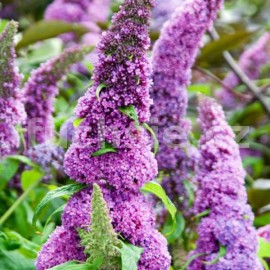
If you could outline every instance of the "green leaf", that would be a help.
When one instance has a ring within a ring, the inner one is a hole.
[[[53,200],[60,197],[65,196],[70,196],[86,187],[84,186],[86,185],[78,184],[72,184],[64,186],[63,186],[51,191],[47,193],[40,203],[38,205],[35,210],[33,217],[32,223],[34,227],[35,228],[36,228],[36,224],[38,219],[42,216],[44,208]]]
[[[262,227],[267,225],[270,224],[270,213],[267,213],[263,214],[259,216],[255,217],[254,224],[257,227]]]
[[[174,232],[169,235],[168,234],[173,226],[173,222],[170,217],[166,219],[166,222],[162,231],[163,234],[166,235],[167,240],[169,244],[173,243],[181,238],[185,228],[185,223],[186,223],[183,215],[179,212],[177,212],[176,217],[176,224]]]
[[[89,30],[83,26],[79,24],[74,24],[68,23],[61,21],[49,21],[43,20],[33,24],[27,29],[23,32],[22,40],[18,43],[16,48],[17,50],[39,41],[45,40],[51,38],[56,37],[61,34],[71,32],[73,32],[80,36],[88,32]]]
[[[133,105],[129,105],[131,106],[121,107],[120,106],[119,111],[124,114],[128,116],[128,117],[134,121],[135,126],[138,131],[139,129],[139,125],[140,125],[137,112],[134,106]]]
[[[73,121],[73,126],[76,128],[78,128],[80,125],[85,119],[83,118],[78,118]]]
[[[36,259],[29,259],[25,257],[18,251],[17,250],[13,251],[8,251],[1,249],[0,252],[0,269],[7,270],[34,270],[36,269],[34,264],[35,260]]]
[[[260,237],[259,238],[259,247],[258,256],[261,258],[269,258],[270,256],[270,242],[269,242],[264,239]]]
[[[5,236],[6,238],[6,240],[4,240],[8,243],[9,242],[17,243],[17,247],[19,248],[16,250],[26,257],[29,258],[35,259],[39,250],[40,250],[40,246],[26,239],[16,232],[14,231],[8,231]]]
[[[54,213],[51,213],[46,222],[45,227],[47,226],[52,219],[53,216],[57,214],[62,213],[65,208],[66,204],[64,204],[59,207],[54,211],[52,212]]]
[[[175,206],[167,195],[165,191],[161,185],[153,181],[147,183],[140,189],[144,192],[148,192],[153,194],[157,196],[157,197],[161,199],[169,213],[170,213],[173,223],[173,229],[171,233],[170,231],[170,234],[174,232],[176,225],[176,214],[177,210]]]
[[[204,211],[195,216],[193,219],[201,219],[203,217],[207,216],[212,212],[210,211],[212,210],[208,209]]]
[[[33,170],[25,171],[22,173],[21,178],[22,189],[25,191],[31,186],[39,181],[40,181],[43,176],[43,173],[38,170],[34,169]]]
[[[206,265],[213,265],[215,264],[219,262],[217,261],[221,260],[219,259],[225,256],[227,252],[227,248],[224,246],[220,245],[220,247],[218,255],[213,261],[209,262],[204,261],[203,263]]]
[[[97,87],[96,92],[96,96],[98,100],[99,102],[100,100],[100,94],[103,89],[107,88],[107,85],[103,83],[102,83]]]
[[[19,161],[8,158],[5,159],[1,161],[0,162],[0,190],[4,188],[8,181],[13,178],[13,177],[16,173],[19,167]]]
[[[193,84],[188,87],[188,91],[191,92],[200,93],[204,95],[210,96],[211,94],[211,85],[209,84]]]
[[[185,263],[185,265],[179,270],[186,270],[187,268],[193,261],[202,256],[204,256],[207,254],[205,253],[200,253],[198,254],[194,254],[193,256],[189,257],[188,261]]]
[[[264,270],[269,270],[268,264],[264,259],[260,258],[260,260],[264,268]]]
[[[138,262],[140,259],[141,255],[143,252],[143,248],[137,247],[128,243],[126,243],[122,242],[122,248],[120,249],[119,250],[121,254],[122,268],[122,270],[137,270],[138,268]]]
[[[159,147],[159,142],[157,137],[155,133],[151,127],[146,123],[143,123],[142,125],[152,136],[154,140],[154,154],[156,155],[158,153]]]
[[[92,157],[95,157],[100,156],[107,153],[117,153],[117,150],[112,146],[113,145],[107,142],[104,142],[102,145],[101,149],[91,154]]]
[[[89,264],[90,263],[80,263],[76,261],[70,261],[65,263],[54,267],[47,270],[98,270],[99,268],[97,266]]]
[[[0,19],[0,33],[4,30],[8,22],[8,20],[2,19]]]
[[[53,38],[46,40],[43,42],[36,48],[29,53],[26,58],[24,58],[28,65],[38,64],[46,61],[54,57],[57,57],[61,53],[63,45],[61,39],[57,38]]]

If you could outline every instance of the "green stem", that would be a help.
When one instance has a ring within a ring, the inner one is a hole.
[[[5,213],[0,219],[0,226],[2,226],[13,213],[16,209],[24,200],[28,195],[39,183],[39,181],[38,181],[29,186],[29,187],[14,203]]]

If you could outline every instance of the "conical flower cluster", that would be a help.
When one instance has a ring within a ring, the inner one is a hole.
[[[22,101],[22,96],[20,91],[21,77],[15,65],[15,58],[16,58],[13,38],[17,32],[18,24],[12,21],[7,24],[7,25],[0,37],[0,50],[1,58],[0,65],[1,69],[0,76],[0,158],[10,154],[14,154],[19,146],[19,136],[14,125],[21,124],[25,121],[26,116],[24,108]]]
[[[258,244],[257,233],[253,225],[254,216],[250,207],[247,203],[247,196],[245,188],[245,174],[242,164],[238,145],[234,140],[234,133],[227,123],[221,107],[213,100],[209,98],[203,98],[200,100],[199,117],[203,134],[200,140],[200,168],[197,173],[198,188],[195,209],[197,214],[205,213],[209,213],[202,217],[198,229],[199,237],[196,250],[191,254],[202,254],[187,268],[190,270],[223,270],[232,269],[251,270],[249,269],[259,270],[263,269],[257,257],[257,250]],[[226,251],[219,259],[219,251],[222,249]]]
[[[37,270],[43,270],[69,260],[80,260],[84,255],[80,247],[80,240],[77,234],[77,229],[91,224],[91,210],[92,184],[97,183],[101,188],[109,209],[114,230],[131,243],[144,249],[138,268],[140,270],[168,270],[170,265],[170,259],[165,238],[155,229],[155,222],[154,213],[139,190],[143,184],[154,179],[157,173],[157,164],[151,149],[150,135],[139,125],[149,120],[152,101],[149,96],[150,76],[150,67],[146,55],[150,42],[148,35],[149,22],[153,5],[153,0],[126,0],[117,14],[113,17],[113,24],[103,36],[99,48],[99,60],[95,68],[93,85],[79,102],[76,111],[77,115],[82,121],[77,130],[72,144],[66,155],[65,166],[67,174],[78,182],[88,184],[89,187],[74,195],[69,201],[65,209],[62,219],[63,223],[44,246],[37,260]],[[63,239],[57,239],[61,235],[65,235],[65,247],[62,251]]]
[[[167,192],[170,196],[172,200],[180,206],[182,203],[182,199],[184,193],[183,180],[189,178],[189,170],[193,167],[196,160],[196,153],[189,142],[189,135],[191,128],[190,122],[185,119],[188,100],[187,90],[186,87],[190,84],[191,76],[191,69],[195,61],[203,35],[209,29],[216,17],[218,12],[222,5],[222,0],[185,0],[175,12],[170,21],[162,29],[160,38],[156,43],[153,50],[153,80],[154,82],[151,93],[154,100],[154,105],[151,110],[152,116],[152,123],[158,127],[158,137],[160,144],[160,149],[157,157],[159,169],[164,172],[163,182]]]
[[[26,83],[23,90],[25,97],[25,108],[27,115],[27,131],[26,138],[29,144],[36,143],[43,143],[51,139],[54,134],[54,126],[53,115],[55,98],[59,91],[58,82],[66,73],[69,67],[73,64],[82,60],[84,55],[92,49],[88,47],[83,48],[79,46],[65,50],[61,55],[54,58],[41,65],[39,68],[33,71],[29,79]]]

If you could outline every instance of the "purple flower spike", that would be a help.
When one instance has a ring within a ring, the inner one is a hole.
[[[13,21],[10,21],[3,32],[0,37],[0,41],[1,61],[0,65],[1,69],[0,76],[0,145],[0,158],[6,155],[14,154],[19,146],[19,136],[17,132],[14,127],[17,124],[22,124],[25,120],[26,116],[22,101],[22,96],[19,89],[21,82],[22,77],[19,73],[17,68],[15,65],[15,61],[16,57],[15,52],[14,43],[13,39],[17,31],[18,24]]]
[[[265,33],[258,41],[241,55],[239,61],[239,65],[244,73],[252,80],[255,80],[259,78],[261,73],[262,67],[267,64],[270,60],[270,33]],[[228,109],[235,109],[235,108],[243,105],[251,99],[243,98],[245,97],[239,99],[234,93],[230,91],[226,88],[222,88],[217,94],[217,96],[222,104],[224,106]],[[234,72],[230,72],[223,81],[226,86],[233,90],[242,83],[239,78]]]
[[[211,26],[217,15],[222,5],[223,0],[213,0],[209,1],[201,0],[185,0],[175,12],[172,17],[164,26],[159,39],[156,43],[153,50],[153,80],[154,82],[151,93],[154,100],[154,105],[151,110],[154,125],[158,127],[160,149],[157,158],[160,171],[164,171],[164,175],[163,184],[168,194],[171,198],[179,207],[183,208],[183,203],[182,201],[184,193],[183,180],[190,178],[189,171],[195,166],[197,155],[189,142],[189,135],[191,128],[191,123],[185,119],[188,100],[186,87],[190,84],[191,76],[191,69],[195,61],[203,35]],[[186,155],[192,151],[194,153],[189,156]]]
[[[57,84],[59,80],[63,77],[71,65],[82,60],[84,55],[90,50],[89,46],[84,48],[80,47],[75,47],[73,48],[67,49],[59,56],[42,64],[38,69],[33,71],[29,79],[24,86],[25,100],[25,106],[27,114],[27,121],[28,129],[27,140],[30,144],[33,142],[42,143],[52,138],[54,131],[54,125],[52,113],[53,113],[53,106],[55,98],[59,91]]]
[[[145,183],[154,179],[157,173],[157,164],[151,149],[150,137],[140,124],[149,120],[152,101],[149,96],[150,78],[150,66],[146,54],[150,44],[148,33],[149,22],[154,1],[148,0],[126,0],[113,19],[113,24],[103,36],[98,49],[99,60],[94,71],[94,84],[80,100],[76,109],[77,117],[81,118],[81,123],[76,129],[72,144],[65,156],[65,170],[68,175],[79,182],[89,184],[87,188],[74,195],[69,201],[64,211],[62,218],[64,229],[74,234],[78,228],[84,228],[91,223],[91,211],[92,183],[98,183],[101,188],[109,209],[114,229],[131,243],[144,249],[138,266],[138,270],[168,270],[171,262],[165,238],[155,230],[154,213],[151,206],[140,192],[139,188]],[[44,263],[47,257],[52,258],[55,251],[61,248],[61,244],[50,239],[40,252],[38,259],[37,269],[42,270],[59,264],[59,259],[51,260],[49,264]],[[60,257],[68,260],[67,253]],[[77,253],[71,256],[76,257]],[[54,239],[54,233],[51,239]]]
[[[245,173],[242,164],[238,145],[234,140],[235,135],[230,127],[227,123],[221,107],[212,99],[203,97],[200,101],[199,112],[199,118],[203,134],[200,140],[200,167],[196,173],[198,187],[195,205],[196,214],[202,213],[208,210],[210,214],[206,214],[202,219],[198,228],[198,233],[199,237],[196,250],[192,252],[192,255],[199,254],[206,254],[198,258],[189,266],[188,270],[222,270],[235,269],[248,270],[252,269],[257,270],[262,270],[263,268],[257,257],[257,252],[258,244],[257,233],[253,225],[254,216],[249,205],[247,203],[247,196],[244,184]],[[219,251],[222,246],[226,250],[226,254],[215,263],[210,263],[217,259]]]

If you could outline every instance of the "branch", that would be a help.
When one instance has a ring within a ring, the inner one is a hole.
[[[207,76],[211,79],[219,84],[224,88],[226,89],[233,94],[239,98],[243,99],[247,99],[249,96],[246,95],[241,93],[235,92],[234,89],[233,89],[227,85],[219,78],[214,74],[211,72],[205,69],[198,66],[194,66],[193,69]]]
[[[248,77],[241,69],[234,59],[228,51],[223,51],[223,56],[227,63],[233,71],[239,78],[243,84],[245,84],[247,88],[251,93],[261,104],[269,118],[270,118],[270,108],[268,104],[268,103],[263,95],[261,95],[260,90]],[[219,35],[215,29],[213,27],[213,29],[209,31],[211,36],[213,40],[217,40],[219,39]]]

